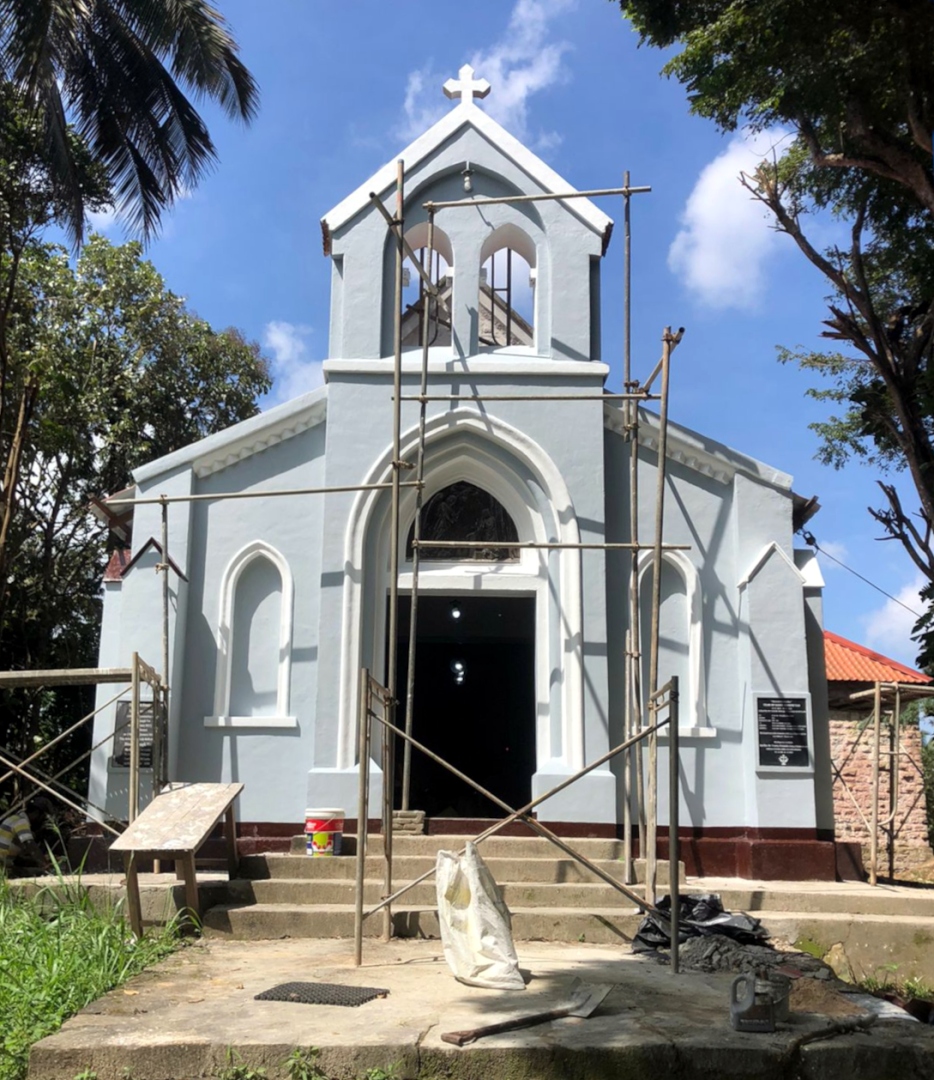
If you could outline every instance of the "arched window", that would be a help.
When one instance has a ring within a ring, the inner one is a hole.
[[[214,715],[205,719],[206,726],[294,726],[296,718],[288,716],[289,704],[293,586],[288,564],[276,549],[262,541],[253,541],[235,555],[225,570],[222,582]]]
[[[519,540],[515,524],[505,508],[488,492],[466,481],[458,481],[434,494],[423,506],[421,520],[421,537],[423,541],[465,541],[490,543],[488,547],[420,547],[420,558],[424,560],[447,561],[476,561],[499,562],[518,560],[520,549],[507,546]],[[412,558],[413,524],[407,540],[407,557]]]
[[[424,268],[433,284],[440,287],[439,295],[434,298],[429,296],[418,268],[408,256],[403,263],[402,326],[402,343],[404,347],[424,345],[426,334],[429,346],[451,345],[451,304],[452,282],[450,274],[453,258],[450,240],[443,231],[435,227],[430,251],[427,222],[413,226],[404,236],[415,253],[419,266]]]
[[[679,678],[681,712],[679,728],[699,728],[707,726],[700,585],[696,568],[682,552],[665,552],[662,561],[659,618],[659,646],[658,679],[661,686],[674,676]],[[644,716],[648,721],[647,702],[649,691],[653,563],[652,554],[645,552],[640,559],[640,627],[642,642],[642,675]]]
[[[536,254],[534,245],[529,237],[515,225],[507,224],[496,229],[486,240],[481,251],[481,267],[479,305],[479,344],[487,347],[534,346],[535,278]]]

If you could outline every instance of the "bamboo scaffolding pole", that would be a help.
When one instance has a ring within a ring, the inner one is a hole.
[[[525,816],[542,803],[574,783],[583,776],[598,768],[648,736],[647,728],[590,763],[548,791],[540,795],[521,808],[512,812],[506,817],[490,826],[475,837],[472,842],[478,844],[517,820],[524,820]],[[400,888],[391,896],[383,899],[393,901],[432,876],[437,868],[433,867]],[[372,914],[379,909],[375,908],[365,914]],[[461,849],[458,854],[463,856],[465,849]]]
[[[132,655],[132,676],[130,722],[130,762],[128,782],[128,824],[132,824],[138,814],[139,804],[139,722],[140,687],[139,660],[138,655],[135,651]]]
[[[154,497],[111,499],[106,500],[108,506],[128,505],[137,506],[210,501],[292,496],[298,495],[334,494],[370,491],[391,490],[394,485],[390,482],[288,489],[274,489],[237,492],[204,493],[172,496],[162,495]],[[415,487],[415,481],[402,481],[399,487]]]
[[[656,469],[656,512],[653,563],[649,688],[650,694],[654,695],[658,688],[659,644],[659,620],[663,542],[667,447],[670,358],[672,349],[680,340],[680,335],[675,339],[668,326],[664,330],[661,375],[661,405],[659,423],[658,459]],[[657,891],[657,738],[653,733],[648,742],[648,772],[646,788],[647,815],[646,830],[646,896],[654,905]]]
[[[480,197],[471,199],[442,201],[430,201],[423,203],[423,208],[429,212],[460,207],[486,206],[500,204],[512,204],[545,201],[561,201],[579,198],[590,198],[606,196],[650,193],[653,189],[648,186],[595,189],[583,191],[573,191],[561,193],[546,193],[527,195],[492,197]]]
[[[389,606],[387,662],[388,669],[386,683],[389,693],[389,714],[394,729],[398,702],[397,658],[398,644],[399,556],[401,460],[401,426],[402,306],[404,246],[404,163],[400,159],[397,163],[396,190],[396,236],[394,308],[393,429],[393,453],[392,468]],[[384,727],[383,785],[384,895],[392,893],[393,804],[394,800],[394,764],[395,744],[389,729]],[[386,942],[392,939],[392,909],[387,904],[382,936]]]
[[[881,684],[877,682],[874,688],[874,700],[873,729],[874,733],[873,756],[871,820],[870,853],[870,868],[869,879],[870,885],[875,886],[877,882],[879,807],[879,780],[881,717]]]
[[[413,529],[412,573],[410,594],[409,641],[407,663],[405,730],[408,735],[412,734],[414,718],[415,680],[419,586],[421,522],[424,488],[425,448],[427,413],[425,396],[428,378],[430,304],[431,294],[426,291],[423,300],[422,338],[421,399],[416,464],[416,499]],[[411,744],[405,740],[403,753],[402,810],[408,810],[410,806],[411,764]],[[428,233],[427,260],[430,271],[434,245],[434,213],[428,219]]]
[[[677,975],[679,971],[680,895],[680,840],[679,836],[680,814],[680,745],[679,741],[680,705],[679,678],[673,675],[668,685],[669,734],[669,850],[668,854],[669,876],[671,963],[672,974]]]
[[[360,702],[358,713],[358,741],[359,773],[355,881],[354,964],[359,967],[362,962],[362,942],[364,913],[365,866],[367,850],[368,797],[370,742],[370,723],[371,699],[370,676],[366,667],[360,670],[359,692]]]
[[[521,402],[568,401],[582,402],[597,401],[603,402],[622,401],[660,401],[660,395],[638,393],[628,394],[624,393],[616,394],[609,393],[591,394],[582,393],[536,394],[434,394],[420,393],[403,395],[402,401],[423,402],[458,402],[462,401],[477,402],[500,402],[517,401]],[[476,373],[470,371],[461,377],[468,376]]]
[[[420,540],[417,546],[425,548],[464,548],[477,549],[500,548],[593,550],[642,550],[655,551],[656,544],[635,544],[631,542],[556,542],[520,541],[460,541]],[[690,545],[661,544],[661,551],[690,550]]]
[[[85,808],[67,798],[38,777],[27,771],[0,752],[0,763],[12,770],[8,775],[17,773],[29,782],[42,789],[54,798],[82,814],[86,813]],[[105,822],[99,822],[101,826],[115,835],[120,835],[119,831]]]
[[[376,716],[377,720],[396,735],[410,742],[414,747],[505,811],[510,816],[495,827],[476,839],[476,843],[501,828],[510,820],[520,819],[531,829],[587,868],[603,881],[624,895],[640,908],[662,918],[667,917],[655,907],[654,900],[650,903],[562,840],[535,818],[528,817],[526,811],[517,810],[418,741],[392,725],[388,719]],[[371,915],[380,910],[389,910],[389,906],[401,893],[413,887],[418,882],[409,882],[399,893],[388,895],[366,914]],[[595,767],[595,763],[576,774],[536,801],[540,802],[567,786]],[[604,755],[601,761],[605,761],[619,751],[618,747],[609,755]],[[646,733],[655,734],[656,728]]]
[[[86,723],[104,709],[113,704],[125,693],[132,688],[132,681],[128,685],[124,685],[115,695],[73,724],[67,729],[34,752],[20,763],[20,767],[25,767],[40,757]],[[12,777],[13,772],[8,772],[0,776],[0,784]]]

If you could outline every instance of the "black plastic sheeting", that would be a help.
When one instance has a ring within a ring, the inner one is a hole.
[[[718,894],[689,894],[680,897],[679,914],[679,943],[694,937],[715,934],[726,936],[742,944],[758,944],[768,939],[769,935],[759,920],[744,913],[733,913],[725,910]],[[642,921],[633,940],[632,949],[637,953],[670,948],[670,927],[667,918],[661,919],[649,913]],[[662,896],[655,906],[665,916],[670,910],[670,896]]]
[[[263,1000],[352,1007],[357,1007],[377,997],[386,997],[389,993],[388,989],[352,986],[325,983],[287,982],[255,995],[255,1000]]]

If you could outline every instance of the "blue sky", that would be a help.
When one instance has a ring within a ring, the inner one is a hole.
[[[215,326],[235,325],[263,344],[277,377],[268,405],[320,384],[320,362],[326,358],[330,266],[321,249],[320,217],[450,107],[440,88],[467,61],[493,86],[482,106],[577,188],[618,187],[627,168],[634,183],[654,190],[633,200],[633,356],[636,375],[652,369],[664,325],[688,328],[673,365],[671,416],[677,421],[792,474],[799,494],[818,495],[823,508],[809,526],[822,546],[915,609],[920,578],[895,542],[884,542],[865,508],[878,504],[873,470],[857,465],[835,472],[814,461],[817,440],[807,424],[824,416],[827,408],[804,397],[812,379],[776,361],[776,345],[818,347],[826,284],[785,237],[777,235],[735,178],[783,136],[778,132],[752,142],[718,133],[710,122],[690,116],[684,88],[659,76],[664,55],[644,47],[608,0],[408,0],[404,3],[218,0],[262,89],[261,113],[249,129],[232,124],[215,109],[204,109],[220,153],[219,169],[177,205],[148,254],[169,285]],[[824,559],[826,627],[910,664],[914,660],[910,614]],[[622,359],[622,205],[607,198],[599,204],[619,225],[603,267],[604,358],[612,366],[609,388],[620,390]],[[95,222],[116,241],[123,236],[119,223],[106,216]],[[830,238],[831,228],[817,221],[815,236]]]

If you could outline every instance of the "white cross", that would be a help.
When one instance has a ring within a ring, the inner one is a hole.
[[[474,69],[468,63],[459,69],[458,79],[448,79],[443,86],[443,90],[446,96],[451,99],[460,98],[471,102],[473,98],[484,98],[490,93],[491,87],[489,82],[485,79],[474,79]]]

